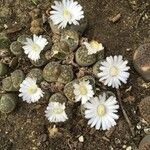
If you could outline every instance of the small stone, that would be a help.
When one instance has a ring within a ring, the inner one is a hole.
[[[150,126],[149,129],[147,126],[146,128],[145,126],[144,131],[146,134],[150,134]]]
[[[139,130],[143,127],[139,124],[137,124],[136,128]]]
[[[146,120],[149,124],[150,122],[150,96],[147,97],[143,98],[145,99],[142,99],[139,105],[139,109],[141,114],[145,121]]]
[[[125,149],[128,150],[132,150],[132,148],[133,147],[129,146]]]
[[[135,52],[133,58],[133,63],[135,68],[140,75],[146,80],[150,81],[150,43],[145,43],[147,44],[140,45],[136,51]]]
[[[79,142],[82,142],[80,143],[84,142],[84,138],[85,137],[81,136],[78,138]]]

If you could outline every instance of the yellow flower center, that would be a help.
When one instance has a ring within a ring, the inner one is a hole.
[[[100,117],[104,116],[106,113],[106,109],[104,105],[102,104],[100,104],[97,109],[97,112]]]
[[[37,91],[37,86],[35,85],[33,85],[29,87],[28,90],[29,94],[35,94]]]
[[[71,13],[66,9],[64,9],[63,14],[64,17],[66,18],[70,18],[71,17]]]
[[[34,51],[38,51],[40,48],[40,46],[38,44],[34,43],[32,44],[32,48]]]
[[[117,76],[119,73],[119,71],[117,67],[114,66],[110,68],[110,72],[111,76]]]
[[[55,114],[59,114],[63,113],[64,110],[60,108],[55,108],[55,110],[54,108],[52,112]]]
[[[87,93],[87,88],[83,85],[84,86],[80,86],[79,90],[81,95],[86,95]]]
[[[96,49],[100,48],[99,47],[99,43],[96,41],[91,41],[90,43],[91,47],[95,48]]]

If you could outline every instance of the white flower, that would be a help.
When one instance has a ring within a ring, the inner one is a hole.
[[[59,25],[58,28],[64,28],[68,25],[66,24],[71,24],[78,25],[79,23],[78,21],[83,18],[84,18],[84,12],[82,10],[82,6],[77,2],[73,0],[62,0],[62,2],[58,1],[54,1],[54,4],[56,5],[52,5],[52,9],[54,10],[50,11],[51,16],[50,17],[53,22],[55,25]]]
[[[94,94],[92,84],[91,86],[89,81],[83,81],[78,84],[75,83],[74,86],[73,84],[74,88],[75,100],[76,102],[81,101],[82,104],[84,104],[92,97],[93,97]]]
[[[50,102],[45,112],[45,116],[47,117],[50,122],[63,122],[67,120],[68,118],[65,111],[65,103],[62,104],[58,102]]]
[[[104,81],[104,84],[110,86],[114,87],[112,88],[116,88],[118,89],[121,84],[121,80],[124,83],[126,83],[129,76],[129,73],[126,71],[128,71],[130,67],[127,66],[128,61],[123,61],[122,56],[120,55],[118,56],[111,57],[113,56],[111,56],[106,58],[106,61],[102,62],[101,64],[102,66],[100,68],[100,73],[98,73],[98,75],[100,79],[100,81]]]
[[[88,55],[94,54],[104,49],[103,45],[101,43],[97,43],[99,42],[92,40],[94,41],[92,41],[88,43],[89,42],[84,42],[83,44],[85,45],[88,51]]]
[[[104,92],[103,95],[99,95],[99,97],[95,97],[90,99],[90,101],[85,104],[85,118],[89,119],[88,124],[89,126],[90,124],[92,128],[93,127],[95,126],[96,130],[102,129],[103,130],[109,130],[111,127],[116,125],[116,124],[115,120],[119,118],[120,117],[116,114],[118,111],[119,105],[118,105],[115,97],[114,96],[110,96],[107,100],[106,98],[106,94]]]
[[[40,59],[40,54],[41,52],[48,43],[47,40],[48,39],[42,38],[41,34],[40,36],[33,35],[33,40],[29,38],[26,38],[26,42],[24,42],[25,45],[23,47],[25,54],[27,54],[29,59],[36,61],[39,59]]]
[[[43,98],[43,93],[41,89],[37,86],[36,81],[36,80],[29,77],[27,77],[20,85],[19,93],[20,91],[19,97],[22,97],[24,102],[25,101],[28,103],[34,102],[38,101],[42,96]]]

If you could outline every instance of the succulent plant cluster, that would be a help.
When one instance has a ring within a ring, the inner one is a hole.
[[[0,48],[4,48],[8,50],[10,54],[10,58],[16,57],[18,59],[16,67],[11,68],[2,61],[0,64],[0,75],[2,79],[2,87],[5,94],[1,94],[0,105],[0,111],[4,113],[10,113],[15,107],[18,95],[18,91],[21,92],[20,97],[22,97],[24,101],[31,102],[35,102],[40,99],[45,100],[49,99],[49,104],[46,113],[51,112],[50,115],[54,113],[55,117],[60,115],[60,112],[64,114],[62,120],[66,120],[67,117],[64,111],[65,107],[65,102],[67,107],[75,102],[79,101],[83,98],[91,98],[96,101],[100,106],[98,109],[98,115],[102,116],[106,113],[106,109],[103,104],[107,99],[106,104],[112,105],[109,100],[112,100],[114,105],[112,111],[117,112],[118,107],[115,95],[110,93],[98,83],[99,73],[104,75],[104,79],[110,81],[109,86],[112,84],[114,86],[113,80],[107,79],[105,75],[110,73],[110,77],[118,76],[118,78],[125,83],[129,75],[125,72],[130,68],[126,67],[127,61],[123,61],[122,56],[116,57],[118,56],[107,58],[107,62],[103,62],[105,58],[104,49],[101,43],[95,42],[88,43],[87,39],[82,36],[87,26],[87,23],[83,15],[83,11],[79,11],[79,19],[75,16],[73,24],[70,24],[69,19],[65,24],[63,19],[63,28],[59,28],[55,21],[54,16],[47,18],[53,33],[53,36],[42,35],[38,36],[36,31],[41,29],[42,24],[40,24],[41,18],[40,12],[36,9],[30,13],[33,20],[31,24],[31,32],[34,33],[32,40],[30,35],[22,35],[17,38],[17,40],[11,43],[7,36],[0,34]],[[52,84],[62,85],[62,91],[57,90],[54,92],[50,89]],[[23,66],[18,62],[28,59],[29,65],[27,62],[28,69],[25,73]],[[70,18],[68,10],[64,10],[63,16],[66,20]],[[110,114],[114,116],[114,118],[110,121],[113,126],[116,124],[113,119],[119,117],[115,114]],[[61,119],[55,119],[51,116],[47,115],[49,120],[61,121]],[[104,68],[108,69],[106,64],[109,64],[110,72],[103,72]],[[104,130],[110,128],[110,124],[104,125],[102,124]],[[102,122],[97,122],[96,129],[100,128]],[[77,3],[74,4],[79,10],[83,8]],[[89,53],[89,49],[86,45],[89,45],[91,51],[93,47],[95,51]],[[84,95],[87,93],[87,97],[81,97],[79,91]],[[119,80],[114,79],[117,83],[117,86],[121,84]],[[87,109],[89,105],[98,106],[94,104],[87,104]],[[123,77],[118,75],[122,71]],[[119,67],[116,63],[118,61],[120,65]],[[103,96],[99,96],[99,95],[103,92]],[[98,96],[98,97],[93,98],[93,95]],[[69,3],[74,3],[73,1],[69,1]],[[54,105],[56,109],[51,108]],[[43,32],[42,29],[38,34]],[[104,66],[101,67],[102,61]],[[114,63],[113,67],[110,62]],[[92,94],[89,95],[87,90]],[[47,87],[43,86],[43,82]],[[77,87],[77,91],[75,90],[75,86]],[[54,40],[57,36],[57,40]],[[85,40],[85,39],[87,44],[85,45]],[[35,54],[35,59],[33,59]],[[23,95],[24,93],[28,95]],[[93,127],[95,124],[92,124]],[[32,97],[28,96],[32,95]]]

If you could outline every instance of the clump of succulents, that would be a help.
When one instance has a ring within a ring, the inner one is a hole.
[[[118,102],[115,94],[110,92],[101,90],[101,87],[96,83],[100,82],[117,89],[121,86],[121,82],[126,83],[129,76],[128,70],[127,61],[124,61],[122,55],[116,56],[104,57],[104,48],[102,44],[94,40],[90,41],[91,42],[81,40],[84,27],[85,30],[85,22],[79,21],[84,18],[84,13],[81,6],[78,2],[71,0],[64,0],[62,1],[55,1],[50,12],[50,25],[53,32],[53,39],[56,34],[60,36],[56,43],[50,36],[33,34],[33,36],[23,35],[21,36],[15,41],[10,44],[11,53],[22,59],[26,58],[30,60],[31,69],[25,74],[21,69],[21,65],[19,69],[15,70],[6,77],[3,75],[8,74],[8,67],[4,64],[0,62],[0,74],[3,78],[2,83],[3,88],[8,94],[2,95],[0,103],[0,111],[7,113],[12,111],[15,107],[15,97],[11,98],[10,92],[19,91],[19,98],[28,103],[33,103],[45,99],[49,99],[48,106],[45,111],[45,115],[50,122],[65,122],[68,118],[66,110],[70,103],[81,102],[81,106],[84,107],[84,115],[87,120],[88,118],[88,123],[91,127],[95,127],[96,129],[109,130],[111,127],[116,125],[116,121],[119,117],[117,113],[119,108]],[[32,16],[32,28],[37,23],[41,12],[35,9],[30,15]],[[63,85],[63,90],[58,92],[50,93],[49,90],[55,83]],[[0,35],[0,44],[10,41],[5,37]],[[67,56],[71,55],[73,53],[73,59],[70,63],[66,63]],[[79,72],[78,71],[83,67],[85,71],[82,76],[78,76]],[[44,89],[40,84],[42,82],[46,82],[48,88]],[[32,33],[36,33],[36,31],[32,29]],[[32,67],[36,65],[36,69]]]

